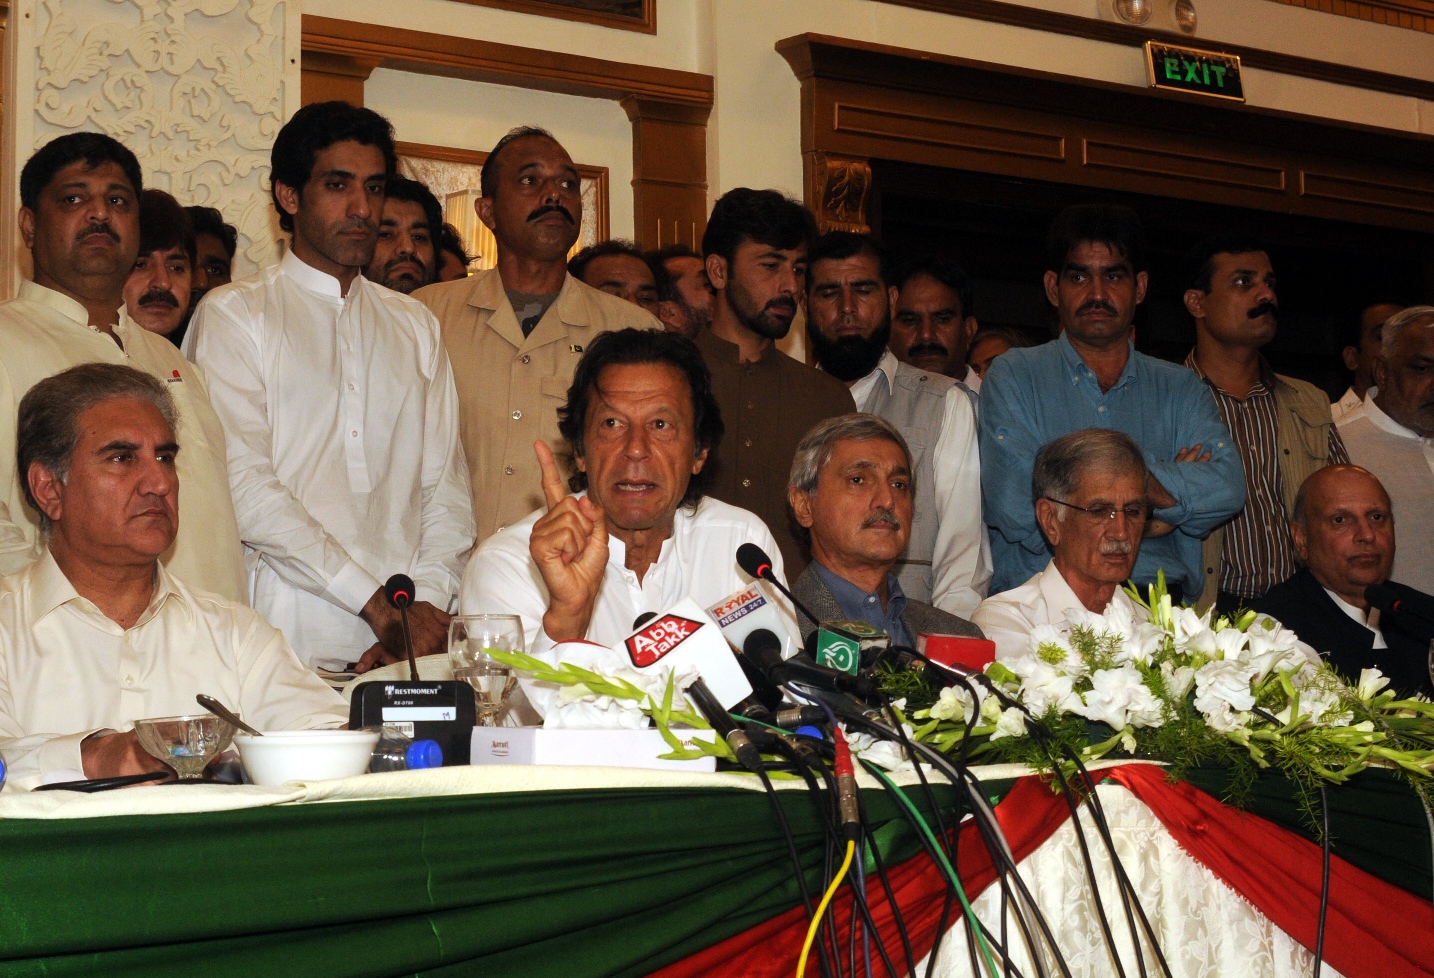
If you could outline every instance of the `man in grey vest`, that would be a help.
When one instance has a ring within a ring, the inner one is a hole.
[[[788,484],[788,500],[797,522],[808,533],[813,560],[793,585],[793,592],[804,607],[820,618],[815,623],[798,610],[800,632],[804,638],[823,621],[861,620],[887,633],[893,643],[914,647],[919,633],[982,637],[980,629],[968,621],[908,596],[894,571],[907,548],[913,522],[913,457],[900,433],[889,422],[870,414],[853,413],[821,421],[802,438],[794,458]]]
[[[969,616],[985,596],[991,575],[989,546],[982,519],[974,394],[947,377],[925,371],[899,361],[888,348],[896,289],[888,287],[883,252],[871,238],[847,232],[829,232],[811,250],[808,274],[807,331],[819,367],[848,386],[859,411],[883,417],[901,433],[912,457],[914,511],[907,546],[897,563],[897,574],[906,597],[929,603],[954,615]]]

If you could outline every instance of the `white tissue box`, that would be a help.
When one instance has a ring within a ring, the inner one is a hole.
[[[471,744],[471,764],[600,766],[705,772],[715,772],[715,757],[681,761],[660,759],[659,755],[669,753],[671,748],[656,729],[576,729],[533,727],[478,727],[473,728]],[[716,736],[714,731],[678,731],[681,737],[699,734],[706,740]]]

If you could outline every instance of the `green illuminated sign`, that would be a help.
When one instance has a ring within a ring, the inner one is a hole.
[[[1145,45],[1148,78],[1152,87],[1244,101],[1240,57],[1149,41]]]

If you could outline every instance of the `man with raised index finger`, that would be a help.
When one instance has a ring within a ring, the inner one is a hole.
[[[704,495],[703,473],[710,452],[722,436],[722,422],[702,356],[690,341],[676,333],[628,329],[599,336],[580,361],[559,424],[573,456],[576,473],[566,484],[546,443],[534,443],[546,505],[484,542],[466,569],[459,605],[463,614],[516,614],[522,619],[528,652],[551,662],[555,643],[581,639],[609,646],[619,643],[642,612],[662,612],[687,596],[706,608],[751,582],[734,561],[740,544],[754,542],[772,556],[775,574],[783,576],[780,553],[767,527],[751,513]],[[546,709],[548,691],[530,687],[529,697],[540,711]]]

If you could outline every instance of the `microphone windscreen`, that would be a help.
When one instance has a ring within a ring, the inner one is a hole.
[[[736,553],[736,560],[740,568],[755,578],[769,578],[773,577],[771,560],[762,548],[755,544],[748,542],[739,546]]]
[[[648,611],[640,614],[634,621],[632,628],[634,632],[639,629],[658,616],[656,611]]]
[[[761,670],[769,671],[771,667],[782,663],[781,653],[782,643],[779,637],[773,632],[767,629],[755,629],[744,641],[742,651],[744,656],[749,659]]]
[[[397,608],[409,606],[413,603],[415,590],[414,582],[409,576],[402,574],[395,574],[388,579],[384,586],[385,594],[390,604]]]

